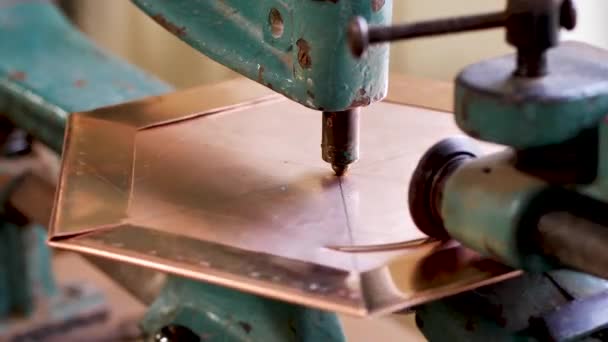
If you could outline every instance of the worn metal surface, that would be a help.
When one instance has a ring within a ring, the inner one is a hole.
[[[561,270],[543,274],[527,273],[518,278],[489,286],[421,306],[416,308],[416,322],[422,333],[431,341],[574,341],[603,341],[598,330],[603,328],[605,316],[603,312],[605,307],[600,300],[608,288],[608,282],[579,273],[565,270]]]
[[[509,150],[473,160],[459,167],[446,182],[441,203],[441,217],[450,236],[477,251],[502,261],[513,267],[537,271],[546,270],[548,266],[544,259],[525,249],[520,233],[523,220],[528,213],[533,202],[538,200],[548,189],[548,185],[542,180],[520,172],[513,167],[514,153]]]
[[[591,274],[608,280],[608,262],[605,251],[608,244],[608,226],[605,221],[598,220],[606,209],[605,205],[599,206],[584,198],[577,198],[581,205],[588,205],[590,210],[582,213],[576,210],[569,210],[553,211],[543,215],[538,222],[538,231],[536,241],[544,254],[556,259],[564,266]]]
[[[341,176],[346,173],[352,163],[356,162],[359,158],[360,112],[360,108],[356,108],[341,112],[323,112],[322,117],[322,142],[321,146],[322,152],[322,159],[331,164],[337,176]]]
[[[272,89],[310,108],[326,111],[341,111],[349,108],[367,105],[383,98],[387,92],[388,72],[388,47],[382,46],[372,49],[364,59],[356,59],[350,54],[346,40],[346,30],[350,19],[358,14],[375,24],[388,24],[392,15],[392,0],[371,1],[367,0],[337,1],[266,0],[257,2],[253,7],[250,0],[167,1],[159,0],[134,0],[133,2],[170,32],[203,53],[243,75]]]
[[[603,292],[608,291],[608,280],[603,279],[580,272],[569,270],[557,270],[549,272],[548,274],[559,287],[573,299],[579,299],[595,295]]]
[[[559,143],[573,138],[585,129],[597,126],[608,111],[608,86],[605,81],[608,76],[608,68],[606,62],[608,55],[605,51],[580,43],[566,43],[548,52],[548,61],[550,72],[547,76],[535,79],[512,77],[516,61],[513,55],[480,62],[467,68],[459,75],[456,84],[456,94],[455,115],[458,126],[472,137],[521,149]]]
[[[521,277],[438,301],[420,307],[416,312],[416,322],[421,331],[429,341],[469,341],[473,342],[494,341],[520,341],[548,341],[546,331],[539,331],[530,326],[534,319],[550,313],[560,306],[568,304],[570,299],[546,275],[538,274],[526,274]]]
[[[268,300],[260,297],[244,293],[235,293],[226,297],[226,289],[192,280],[175,277],[171,277],[159,297],[150,307],[142,323],[143,329],[150,332],[158,331],[170,324],[188,327],[203,341],[219,341],[226,342],[249,341],[286,342],[314,342],[318,341],[343,342],[345,339],[339,328],[340,323],[334,314],[291,305],[284,302]]]
[[[591,334],[608,328],[608,293],[605,292],[582,299],[574,301],[560,307],[555,311],[543,316],[542,321],[548,340],[557,341],[572,341],[587,337]]]
[[[50,2],[30,0],[20,1],[0,0],[0,86],[0,112],[7,116],[18,125],[57,151],[61,150],[64,128],[69,113],[91,109],[167,92],[170,87],[136,68],[98,48],[78,31],[74,29]]]
[[[602,255],[606,240],[604,225],[593,220],[599,219],[602,223],[600,213],[605,211],[605,204],[523,172],[515,168],[515,153],[509,150],[465,163],[446,180],[441,203],[441,217],[450,236],[472,249],[501,261],[515,268],[536,272],[549,270],[560,267],[567,267],[599,276],[606,277],[608,268]]]
[[[456,246],[431,243],[406,250],[357,254],[341,252],[339,246],[361,246],[414,240],[424,236],[411,223],[407,210],[406,185],[418,154],[435,139],[456,132],[450,116],[423,109],[388,103],[377,104],[361,115],[366,129],[361,136],[363,157],[344,179],[333,177],[318,156],[318,113],[274,96],[259,100],[258,96],[225,102],[211,91],[203,98],[197,89],[71,116],[57,203],[52,226],[52,245],[132,263],[253,293],[330,310],[362,315],[388,312],[517,275],[509,269]],[[109,142],[102,149],[96,142],[101,140]],[[407,140],[420,131],[426,133]]]

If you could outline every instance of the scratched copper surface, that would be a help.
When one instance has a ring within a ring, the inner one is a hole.
[[[514,276],[515,272],[454,244],[442,245],[434,242],[401,249],[363,253],[351,253],[335,250],[336,246],[351,247],[406,242],[424,237],[412,223],[407,208],[407,188],[410,175],[421,155],[437,140],[458,133],[451,115],[393,102],[380,103],[363,110],[361,127],[361,159],[343,179],[336,178],[320,156],[321,114],[278,97],[259,98],[258,92],[210,102],[201,94],[192,91],[72,116],[68,130],[58,194],[51,229],[51,242],[54,246],[107,257],[287,301],[355,315],[367,315],[391,312]]]

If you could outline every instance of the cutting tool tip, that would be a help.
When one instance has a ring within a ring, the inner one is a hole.
[[[349,165],[346,165],[332,164],[332,168],[337,176],[340,177],[346,174],[349,169]]]

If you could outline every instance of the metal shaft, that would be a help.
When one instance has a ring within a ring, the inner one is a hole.
[[[360,108],[355,108],[344,111],[336,112],[323,112],[322,117],[322,156],[323,160],[331,164],[337,176],[341,176],[346,173],[350,165],[358,160],[359,156],[359,122]]]
[[[507,13],[502,11],[491,13],[467,16],[440,19],[390,26],[377,26],[369,27],[363,18],[355,18],[349,28],[349,43],[353,52],[356,56],[361,56],[365,51],[369,45],[386,42],[445,34],[479,30],[506,26]]]
[[[594,222],[590,219],[568,211],[555,211],[543,215],[538,222],[537,240],[542,252],[558,261],[565,266],[603,278],[608,279],[608,226]],[[602,215],[606,212],[598,212],[597,215]]]
[[[500,27],[505,26],[506,18],[505,12],[499,12],[484,14],[425,21],[416,23],[406,24],[389,27],[371,27],[369,30],[369,40],[371,44],[375,43],[422,37],[452,33],[464,32],[478,30]]]

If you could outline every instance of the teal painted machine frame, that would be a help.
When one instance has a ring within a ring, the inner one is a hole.
[[[572,265],[544,254],[535,237],[539,217],[549,211],[564,211],[588,204],[576,203],[586,196],[594,201],[608,203],[608,83],[608,53],[585,44],[567,43],[550,51],[548,55],[549,75],[541,78],[512,77],[516,59],[513,55],[483,61],[466,68],[456,79],[454,112],[457,125],[470,136],[480,140],[508,146],[504,151],[465,161],[453,168],[441,182],[441,196],[437,202],[443,227],[451,237],[468,247],[514,268],[526,271],[522,277],[424,305],[417,309],[417,323],[424,335],[432,341],[464,340],[469,341],[535,341],[539,340],[580,341],[606,340],[608,321],[603,311],[603,301],[608,295],[608,280],[567,269],[590,270],[593,262],[589,246],[582,243]],[[563,227],[570,229],[573,241],[577,241],[577,228],[564,223]],[[583,157],[572,158],[573,154]]]
[[[485,61],[466,68],[457,78],[455,92],[455,118],[458,125],[465,133],[477,139],[508,146],[511,151],[484,157],[465,164],[446,180],[441,209],[444,224],[451,236],[476,251],[492,256],[513,267],[536,272],[549,270],[559,266],[528,250],[519,235],[523,218],[537,202],[555,200],[567,190],[587,195],[604,202],[608,201],[608,120],[608,86],[605,81],[608,77],[608,52],[580,43],[565,43],[547,52],[551,71],[547,76],[537,79],[511,77],[515,64],[515,55],[510,55]],[[588,184],[552,182],[520,170],[515,164],[515,152],[538,148],[556,148],[590,131],[597,136],[597,146],[584,146],[597,160],[594,180]]]
[[[347,1],[258,0],[253,7],[250,0],[166,1],[160,0],[132,0],[135,4],[166,29],[199,51],[243,75],[280,93],[301,104],[314,109],[333,112],[368,105],[384,98],[387,93],[389,53],[388,44],[372,48],[363,59],[353,57],[347,45],[346,27],[353,16],[362,16],[373,24],[389,24],[392,16],[392,0],[351,0]]]
[[[170,86],[121,60],[104,52],[71,26],[55,6],[45,1],[22,1],[0,0],[0,113],[7,116],[16,126],[24,129],[60,154],[67,117],[72,113],[125,102],[170,91]],[[344,339],[337,317],[333,314],[248,295],[231,290],[170,276],[164,289],[151,307],[142,325],[150,335],[166,324],[182,324],[210,340],[233,341],[317,341],[340,342]],[[43,245],[43,253],[49,253]]]

